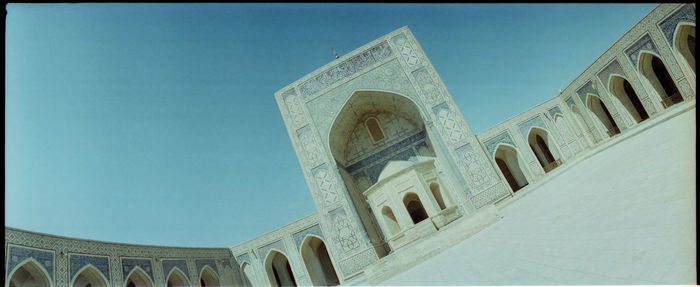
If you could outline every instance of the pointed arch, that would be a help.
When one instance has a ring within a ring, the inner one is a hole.
[[[388,232],[387,237],[387,238],[392,236],[398,233],[401,229],[401,228],[397,220],[393,211],[390,207],[385,205],[382,209],[381,211],[383,220]]]
[[[110,285],[109,282],[102,272],[98,270],[95,266],[91,264],[87,264],[77,271],[75,275],[70,284],[70,286],[77,287],[84,287],[88,286],[93,287],[106,287]]]
[[[150,278],[144,270],[140,266],[135,266],[129,273],[124,281],[125,287],[154,287],[153,283]]]
[[[517,148],[509,144],[503,143],[499,143],[496,148],[494,153],[493,158],[502,174],[506,179],[512,191],[515,192],[529,184],[531,177],[524,161],[519,154]]]
[[[672,46],[674,51],[680,54],[683,59],[684,64],[691,69],[692,72],[695,76],[696,70],[696,60],[695,51],[696,37],[695,30],[696,24],[691,22],[682,21],[678,23],[674,32]]]
[[[669,107],[684,100],[683,99],[677,87],[673,78],[670,74],[665,64],[659,55],[648,51],[642,51],[639,56],[638,66],[638,70],[651,85],[661,100],[663,107]]]
[[[11,271],[7,277],[6,287],[18,287],[29,286],[48,287],[52,287],[53,283],[47,270],[37,261],[33,258],[27,258],[19,264]]]
[[[313,285],[316,286],[335,286],[341,284],[337,274],[335,266],[329,254],[323,239],[312,234],[308,234],[302,242],[300,249],[301,255],[308,272]]]
[[[624,76],[617,74],[611,74],[609,77],[609,90],[622,104],[633,119],[638,123],[650,118],[638,95],[630,83]]]
[[[595,135],[593,131],[593,127],[591,127],[588,121],[583,115],[578,107],[573,104],[570,108],[572,113],[574,116],[574,121],[579,129],[582,133],[584,135],[586,147],[592,145],[599,140]]]
[[[402,200],[406,209],[408,212],[414,224],[417,224],[422,221],[428,218],[427,213],[419,197],[416,193],[410,192],[406,193]]]
[[[257,286],[257,283],[254,284],[253,282],[257,282],[256,279],[253,268],[249,263],[244,261],[241,265],[240,267],[240,271],[242,279],[242,284],[245,286]]]
[[[529,146],[545,172],[549,172],[561,164],[561,154],[555,142],[551,139],[551,135],[547,130],[534,126],[528,131],[528,136],[527,138]]]
[[[611,137],[615,135],[620,133],[620,129],[608,110],[606,105],[602,99],[596,95],[591,94],[587,94],[586,101],[586,105],[589,110],[594,114],[600,123],[606,130],[607,134]]]
[[[445,201],[442,194],[440,184],[437,182],[433,182],[429,184],[429,188],[433,197],[436,201],[437,205],[438,203],[439,210],[443,210],[447,208],[446,207]]]
[[[287,256],[282,251],[272,248],[268,252],[265,258],[264,265],[269,282],[271,286],[297,286],[296,280]]]
[[[179,267],[175,266],[169,272],[166,277],[166,287],[180,287],[191,286],[189,281],[186,275],[185,274]]]
[[[199,274],[199,283],[201,287],[216,287],[220,286],[220,283],[219,278],[216,271],[210,266],[209,265],[205,265],[202,269]]]

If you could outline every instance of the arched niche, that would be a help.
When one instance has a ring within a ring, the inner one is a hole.
[[[440,146],[432,141],[433,132],[426,127],[424,118],[418,105],[410,98],[396,93],[381,91],[355,91],[344,104],[333,120],[328,136],[329,149],[337,166],[337,170],[366,232],[380,258],[389,253],[388,240],[382,231],[380,225],[362,193],[376,183],[385,165],[392,160],[406,161],[412,158],[434,158],[440,179],[443,193],[448,192],[456,181],[457,175],[444,157]]]
[[[684,101],[677,87],[673,78],[668,71],[665,64],[663,62],[658,56],[648,52],[641,52],[639,58],[638,69],[645,79],[649,81],[649,82],[661,99],[662,103],[664,107],[669,107],[675,104]]]
[[[389,206],[384,206],[381,211],[384,224],[386,227],[389,236],[392,236],[398,233],[401,229],[401,228],[393,211]]]
[[[624,78],[618,75],[611,75],[609,82],[611,92],[622,104],[633,119],[638,123],[649,118],[649,116],[642,104],[636,92],[627,79]]]
[[[596,117],[601,124],[603,125],[607,132],[608,136],[612,137],[613,136],[620,133],[620,130],[610,113],[605,104],[600,98],[594,95],[589,94],[587,97],[587,106]]]
[[[213,268],[207,265],[208,266],[204,266],[200,272],[199,279],[199,283],[201,287],[216,287],[220,286],[220,282],[218,277],[216,273],[213,269]]]
[[[107,280],[102,273],[97,268],[90,264],[88,264],[80,269],[76,274],[71,283],[70,286],[77,287],[106,287],[110,285]]]
[[[144,270],[137,266],[133,268],[127,276],[124,282],[124,287],[152,287],[153,284],[147,274]]]
[[[175,267],[170,270],[168,275],[166,277],[166,287],[183,287],[190,286],[189,280],[187,278],[183,271],[178,268],[179,267]]]
[[[593,133],[593,127],[590,126],[588,121],[584,117],[578,107],[571,105],[571,111],[574,116],[574,121],[579,129],[581,130],[584,136],[586,145],[589,146],[597,142],[597,139]]]
[[[279,251],[273,249],[269,251],[264,262],[265,270],[269,281],[271,286],[297,286],[296,280],[292,271],[291,266],[288,260],[286,255]]]
[[[20,264],[11,271],[8,276],[5,285],[7,287],[49,287],[53,286],[47,271],[33,258],[29,258]]]
[[[243,262],[240,267],[242,279],[242,284],[245,286],[257,286],[257,284],[254,285],[255,279],[256,279],[253,268],[247,262]]]
[[[675,51],[681,55],[684,61],[684,64],[688,66],[695,75],[696,71],[696,65],[695,46],[696,42],[695,27],[695,23],[684,22],[680,22],[675,30],[675,34],[673,38],[673,46]]]
[[[547,131],[537,127],[532,127],[528,134],[528,144],[545,172],[549,172],[558,166],[561,160],[561,155],[556,145]]]
[[[325,244],[321,238],[313,235],[307,235],[301,244],[300,251],[305,265],[310,276],[313,286],[335,286],[341,284],[338,276]]]
[[[510,145],[506,144],[499,144],[494,153],[494,159],[499,169],[507,181],[513,192],[517,191],[528,185],[530,176],[523,160],[519,156],[517,149]]]
[[[428,215],[418,195],[414,193],[407,193],[403,199],[403,203],[414,224],[417,224],[422,221],[428,218]]]
[[[446,207],[445,201],[443,197],[443,196],[439,183],[435,182],[431,182],[433,183],[430,183],[429,188],[433,197],[436,201],[440,210],[444,210]]]

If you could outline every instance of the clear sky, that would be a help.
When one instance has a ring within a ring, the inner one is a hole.
[[[473,131],[477,133],[553,97],[656,5],[601,4],[525,5],[448,4],[430,5],[380,4],[35,4],[6,6],[5,210],[6,226],[65,236],[140,244],[210,247],[232,246],[312,213],[316,210],[276,103],[273,92],[333,60],[332,46],[341,56],[404,25],[410,27],[457,102]]]

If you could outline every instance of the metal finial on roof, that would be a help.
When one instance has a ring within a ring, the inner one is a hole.
[[[330,49],[333,51],[335,58],[336,59],[340,58],[339,57],[339,56],[333,48]]]

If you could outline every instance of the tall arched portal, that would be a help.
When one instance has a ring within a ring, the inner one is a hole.
[[[326,246],[320,238],[309,235],[303,242],[300,249],[304,263],[309,273],[312,282],[314,286],[335,286],[340,284],[340,282],[333,264],[328,253]]]
[[[205,266],[201,271],[200,276],[200,286],[203,287],[216,287],[220,286],[220,283],[215,271],[210,267],[209,266]]]
[[[73,280],[71,286],[76,287],[107,287],[108,285],[107,280],[101,272],[92,265],[89,264],[80,269],[77,273]]]
[[[640,122],[650,118],[647,112],[643,106],[637,94],[629,82],[625,79],[619,76],[612,76],[610,80],[610,89],[614,96],[622,103],[625,108],[636,122]]]
[[[171,270],[166,279],[167,285],[167,287],[183,287],[190,286],[189,281],[185,275],[179,268],[176,267]]]
[[[414,224],[417,224],[422,221],[428,218],[427,212],[426,212],[420,199],[417,194],[413,193],[407,193],[403,199],[403,203],[411,218]]]
[[[410,161],[415,162],[423,158],[434,158],[437,169],[443,171],[439,174],[443,198],[453,198],[446,194],[450,189],[445,186],[453,186],[453,179],[457,178],[452,169],[440,156],[440,147],[432,144],[430,131],[426,127],[423,117],[417,105],[409,98],[395,93],[378,91],[356,91],[345,103],[336,116],[329,132],[329,147],[354,206],[379,257],[385,256],[389,251],[388,239],[382,231],[378,222],[366,200],[363,192],[378,182],[379,175],[390,161]],[[384,213],[384,218],[390,218],[393,213]],[[389,223],[387,228],[391,229],[393,225]]]
[[[542,129],[536,127],[532,127],[530,131],[528,137],[528,143],[532,150],[545,172],[548,172],[557,167],[560,163],[560,157],[556,148],[550,140],[549,141],[550,137],[548,132]]]
[[[152,287],[153,285],[148,275],[140,267],[135,267],[130,273],[127,278],[124,282],[126,287]]]
[[[529,182],[526,175],[527,171],[525,166],[523,166],[523,162],[520,158],[516,149],[508,145],[500,144],[494,153],[494,158],[501,172],[506,179],[513,192],[515,192],[527,185]]]
[[[588,108],[595,114],[598,119],[607,130],[608,135],[612,137],[613,136],[620,133],[620,130],[613,118],[609,112],[606,106],[602,100],[596,96],[588,95],[587,104]]]
[[[640,56],[639,63],[639,69],[641,73],[651,84],[656,92],[662,100],[662,103],[665,108],[684,101],[680,93],[666,67],[660,58],[652,54],[643,52]]]
[[[36,260],[30,259],[17,267],[13,272],[11,272],[8,277],[8,281],[6,286],[13,287],[48,287],[52,286],[51,282],[47,273]]]
[[[674,48],[680,53],[685,61],[685,64],[689,66],[694,74],[696,72],[696,68],[695,43],[696,45],[695,25],[690,23],[684,23],[679,25],[676,29],[676,36],[674,37],[673,44]]]
[[[268,279],[271,285],[280,287],[285,286],[297,286],[297,284],[289,262],[286,256],[280,252],[274,250],[269,252],[267,256],[264,264]]]

